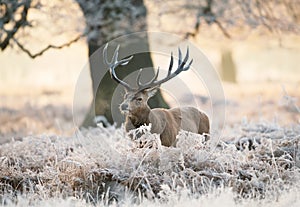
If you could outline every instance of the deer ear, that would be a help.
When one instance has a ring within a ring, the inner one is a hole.
[[[147,94],[149,98],[155,95],[158,90],[159,87],[153,87],[155,88],[151,88],[144,91],[147,93]]]

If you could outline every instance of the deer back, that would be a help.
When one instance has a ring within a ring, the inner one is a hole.
[[[178,108],[173,108],[169,110],[163,109],[152,109],[149,116],[149,120],[152,125],[152,132],[157,133],[161,135],[161,141],[163,145],[168,146],[174,146],[176,143],[176,137],[179,131],[183,130],[195,133],[202,134],[204,133],[207,134],[209,133],[209,120],[206,114],[193,107],[176,107]]]

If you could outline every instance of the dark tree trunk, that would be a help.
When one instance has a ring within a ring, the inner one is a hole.
[[[146,24],[146,9],[142,0],[124,0],[124,5],[130,3],[132,7],[120,7],[112,0],[107,0],[99,1],[95,0],[91,1],[85,0],[77,0],[83,12],[86,19],[88,35],[88,41],[89,57],[97,53],[99,57],[99,59],[102,58],[97,50],[107,42],[112,40],[122,35],[124,35],[139,31],[145,31],[147,27]],[[90,68],[95,102],[91,106],[90,112],[86,117],[83,123],[84,127],[92,126],[94,125],[93,121],[94,115],[104,115],[110,123],[117,122],[119,125],[122,121],[121,119],[113,120],[112,107],[116,109],[116,104],[120,103],[122,98],[120,93],[116,102],[112,103],[113,94],[117,87],[117,83],[112,80],[108,71],[101,80],[100,84],[98,85],[101,76],[99,70],[105,70],[104,65],[96,61],[90,60]],[[137,70],[144,67],[153,67],[152,59],[149,52],[135,54],[134,56],[127,66],[123,66],[117,71],[118,77],[123,78]],[[147,37],[131,42],[120,42],[121,47],[119,51],[128,47],[141,47],[145,49],[144,51],[149,51],[149,46]],[[164,100],[160,92],[158,92],[154,97],[149,100],[150,107],[159,107],[168,108],[168,104]],[[150,77],[154,75],[154,70],[148,70],[144,73],[146,77]],[[132,85],[135,80],[129,80]],[[136,16],[129,16],[134,12]],[[111,22],[105,24],[102,22]],[[98,19],[94,19],[97,15]],[[129,11],[134,10],[135,12]]]

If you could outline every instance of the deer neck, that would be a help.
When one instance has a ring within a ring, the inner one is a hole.
[[[149,124],[149,114],[151,110],[148,106],[147,107],[141,108],[140,108],[136,110],[130,114],[129,114],[127,118],[130,120],[133,125],[137,128],[145,124]]]

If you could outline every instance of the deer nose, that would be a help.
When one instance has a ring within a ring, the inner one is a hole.
[[[124,103],[120,105],[122,106],[120,107],[122,111],[128,110],[128,104]]]

